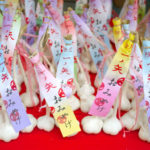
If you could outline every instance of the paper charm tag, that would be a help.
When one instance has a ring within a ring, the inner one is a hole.
[[[56,78],[60,80],[62,80],[62,86],[64,87],[62,87],[67,97],[70,97],[72,94],[73,83],[74,73],[74,58],[72,40],[68,40],[64,39],[65,43],[65,46],[62,53],[61,54],[61,55],[57,69],[57,71]]]
[[[99,77],[101,77],[101,73],[102,75],[101,71],[98,70],[100,70],[100,66],[103,59],[103,54],[102,52],[104,49],[97,40],[93,34],[88,27],[82,20],[78,15],[76,15],[74,11],[69,12],[73,15],[72,16],[74,19],[76,23],[79,28],[80,31],[81,29],[84,39],[85,37],[85,44],[86,46],[89,50],[95,65],[99,73]],[[105,73],[107,69],[107,65],[105,63],[103,74],[105,74]]]
[[[102,70],[101,71],[100,66],[104,57],[103,56],[103,51],[102,53],[103,49],[99,43],[93,38],[87,38],[86,40],[86,44],[88,48],[90,51],[90,52],[92,59],[93,60],[96,67],[97,71],[99,74],[99,78],[101,78],[103,73],[104,74],[105,74],[107,70],[107,66],[105,63],[104,68],[104,70]]]
[[[142,55],[139,45],[136,43],[134,43],[132,53],[131,57],[132,56],[130,67],[130,69],[129,69],[131,77],[134,83],[134,86],[137,92],[139,99],[140,97],[143,93],[143,84],[142,69]]]
[[[90,3],[90,5],[87,16],[88,16],[88,20],[87,23],[91,30],[95,34],[98,39],[99,35],[101,38],[110,50],[111,48],[110,42],[107,35],[108,31],[108,26],[107,19],[108,15],[107,15],[108,13],[106,9],[105,2],[104,3],[101,1],[97,0],[93,1],[91,0]],[[109,7],[109,5],[106,6]]]
[[[56,108],[56,109],[53,115],[54,115],[54,117],[57,122],[60,129],[62,133],[63,137],[66,137],[75,133],[79,132],[81,130],[79,126],[79,122],[77,121],[75,116],[70,106],[65,104],[63,105],[62,105]]]
[[[64,137],[77,132],[80,131],[80,128],[78,123],[78,127],[76,127],[77,121],[74,115],[72,110],[68,108],[69,106],[64,108],[64,104],[66,99],[66,96],[61,86],[61,81],[57,80],[45,67],[40,61],[40,55],[38,54],[34,55],[36,56],[32,56],[31,61],[34,65],[36,74],[38,79],[40,90],[40,92],[45,99],[49,107],[54,107],[54,112],[53,112],[55,119],[58,123],[60,127],[60,129]],[[64,113],[68,115],[66,116],[64,116],[68,118],[67,121],[70,121],[70,117],[72,119],[71,122],[71,126],[75,126],[66,129],[65,130],[64,125],[60,125],[58,121],[58,116],[60,119],[64,119],[61,113],[62,108]]]
[[[136,0],[133,5],[129,5],[128,7],[128,11],[125,17],[126,19],[130,21],[130,31],[136,31],[137,27],[137,19],[138,15],[137,17],[138,13],[137,10],[138,12],[138,0]]]
[[[35,4],[34,0],[25,0],[25,13],[26,17],[27,29],[27,33],[35,35],[36,32],[35,31],[36,24],[35,11]],[[32,37],[27,37],[27,41],[31,46],[34,42],[34,38]]]
[[[51,35],[50,36],[48,40],[48,43],[52,52],[54,59],[54,61],[57,67],[60,58],[61,52],[61,34],[59,26],[57,25],[53,19],[51,19],[49,25],[49,32],[47,32]],[[49,14],[51,18],[52,18],[50,14]]]
[[[144,90],[144,94],[145,104],[147,107],[147,113],[149,128],[150,130],[150,66],[149,68],[150,62],[150,41],[148,40],[144,40],[143,43],[143,74]]]
[[[7,39],[6,43],[7,41],[6,47],[3,47],[4,50],[5,64],[9,73],[12,74],[11,69],[13,69],[12,66],[13,55],[16,44],[16,43],[18,39],[19,34],[21,25],[21,16],[18,11],[17,9],[16,14],[13,20],[12,27],[10,30],[9,34],[7,38]]]
[[[144,18],[146,10],[146,0],[139,0],[139,4],[138,13],[138,23]]]
[[[19,94],[16,87],[15,83],[8,72],[4,62],[3,51],[1,48],[0,53],[0,86],[1,84],[0,92],[5,106],[8,114],[8,116],[13,127],[16,132],[18,132],[22,130],[26,127],[30,125],[31,124],[27,115],[24,107],[19,96]]]
[[[12,26],[13,19],[9,12],[9,10],[10,9],[6,8],[4,10],[3,22],[2,27],[2,33],[1,37],[3,42],[2,45],[2,47],[5,47],[7,42],[8,37],[10,33],[10,30]]]
[[[116,98],[119,93],[120,89],[122,86],[127,74],[129,67],[130,60],[130,56],[132,51],[133,43],[131,40],[134,40],[134,35],[132,34],[131,33],[129,39],[125,40],[114,57],[110,65],[102,82],[100,86],[97,94],[93,104],[90,110],[89,114],[97,116],[106,116],[109,112]]]

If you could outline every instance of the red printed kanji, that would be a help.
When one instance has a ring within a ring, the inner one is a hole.
[[[49,92],[51,88],[56,88],[56,86],[55,86],[51,83],[46,83],[45,87],[47,90],[47,92]]]
[[[150,109],[150,106],[149,101],[145,101],[145,103],[147,110]]]
[[[150,82],[150,74],[148,74],[148,78],[147,78]]]
[[[101,14],[101,12],[99,12],[99,10],[95,8],[94,7],[93,12],[94,14],[98,14],[96,13]]]
[[[91,20],[91,24],[93,24],[95,22],[92,16],[90,19]]]
[[[139,68],[142,69],[142,65],[140,64],[139,63]]]
[[[67,85],[72,88],[73,86],[73,78],[71,78],[67,80]]]
[[[9,36],[13,41],[14,39],[12,36],[12,32],[9,32]]]
[[[55,31],[54,29],[51,29],[51,32],[52,34],[56,32]]]
[[[63,67],[61,72],[62,74],[65,73],[68,75],[70,75],[69,70],[67,68]]]
[[[8,75],[6,74],[2,74],[1,78],[2,80],[3,83],[7,78],[8,81]]]
[[[48,41],[49,46],[52,46],[53,44],[51,40],[49,38]]]
[[[95,100],[95,104],[99,106],[103,106],[106,102],[107,103],[109,102],[105,99],[101,98],[96,98]]]
[[[108,29],[106,25],[104,24],[103,26],[103,30],[107,31]]]
[[[114,70],[111,71],[118,71],[120,75],[121,74],[122,74],[121,70],[122,72],[122,67],[119,66],[119,64],[114,66]]]
[[[15,83],[13,79],[10,83],[11,89],[15,91],[16,90],[17,90],[16,84]]]
[[[120,77],[117,81],[117,84],[120,86],[122,86],[125,80],[125,78],[123,76],[121,79]]]
[[[67,121],[67,119],[66,114],[62,114],[64,115],[58,116],[57,121],[58,123],[63,124]]]
[[[102,50],[99,48],[98,51],[98,52],[102,57],[103,55]]]
[[[58,94],[61,98],[66,96],[62,88],[60,88],[58,92]]]
[[[20,117],[19,113],[17,109],[14,109],[10,115],[10,120],[15,121],[19,120],[20,118]]]

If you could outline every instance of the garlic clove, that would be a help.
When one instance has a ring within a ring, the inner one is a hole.
[[[90,134],[96,134],[100,133],[103,126],[103,122],[99,117],[93,116],[86,116],[88,117],[84,117],[81,122],[83,129],[84,132]]]
[[[112,116],[112,117],[107,119],[106,121],[105,119],[103,126],[103,130],[106,134],[115,135],[116,135],[121,131],[122,127],[120,122],[117,118]]]
[[[4,123],[0,125],[0,139],[6,142],[10,142],[10,141],[18,138],[19,137],[19,133],[16,133],[11,124],[9,123]]]
[[[37,120],[37,127],[42,130],[48,131],[49,132],[53,130],[54,126],[54,119],[46,115],[45,116],[39,117]]]

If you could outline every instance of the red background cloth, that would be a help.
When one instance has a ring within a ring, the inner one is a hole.
[[[42,130],[40,130],[36,127],[31,133],[20,133],[19,138],[8,143],[6,143],[2,141],[0,141],[0,150],[32,150],[48,150],[46,149],[55,150],[53,149],[60,150],[64,150],[68,149],[73,150],[90,150],[90,149],[94,150],[102,149],[107,150],[111,149],[118,150],[146,150],[150,149],[150,145],[146,142],[142,141],[138,138],[138,131],[135,131],[126,133],[126,137],[124,139],[123,135],[123,131],[121,131],[118,135],[114,136],[109,135],[105,134],[102,130],[99,134],[93,135],[95,134],[87,134],[82,131],[75,136],[67,138],[63,138],[58,128],[55,125],[55,128],[50,132],[46,132]],[[37,118],[45,114],[45,109],[43,109],[40,113],[39,110],[39,106],[36,107],[27,109],[27,112],[32,114]],[[79,120],[80,122],[83,117],[89,115],[83,113],[79,110],[75,111],[75,113],[78,120]],[[91,81],[94,81],[95,77],[95,75],[91,74]],[[25,88],[23,84],[21,93],[25,91]]]

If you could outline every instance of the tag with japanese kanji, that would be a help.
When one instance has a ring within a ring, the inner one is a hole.
[[[93,1],[92,0],[88,3],[90,4],[89,7],[87,14],[87,23],[91,30],[96,36],[99,40],[99,36],[102,39],[107,46],[110,51],[111,47],[110,42],[107,35],[108,33],[109,24],[108,26],[108,20],[107,20],[110,15],[109,15],[111,10],[112,4],[111,6],[111,1],[107,2],[105,1],[101,1],[97,0]],[[101,48],[105,49],[102,47],[101,47]]]
[[[146,39],[143,41],[143,74],[144,90],[144,94],[145,104],[147,108],[146,111],[147,109],[147,115],[149,127],[150,130],[150,90],[149,92],[150,86],[150,66],[149,68],[150,64],[150,40]]]
[[[62,87],[67,97],[70,97],[72,94],[73,83],[74,73],[74,54],[72,41],[70,36],[69,34],[66,38],[70,38],[70,40],[64,39],[65,43],[65,45],[62,53],[61,54],[61,55],[57,69],[57,71],[56,78],[62,81]]]
[[[72,16],[76,23],[79,28],[80,31],[81,29],[84,39],[85,37],[85,46],[88,50],[89,49],[92,59],[96,67],[98,74],[99,72],[99,77],[101,77],[101,74],[105,74],[105,73],[107,69],[107,65],[105,63],[104,68],[104,70],[100,70],[101,64],[104,57],[103,58],[103,54],[104,48],[103,47],[93,34],[88,27],[76,13],[72,10],[72,11],[69,12],[73,15]]]
[[[48,40],[48,44],[52,52],[54,59],[55,64],[57,67],[60,58],[61,52],[61,34],[59,26],[55,23],[54,19],[52,18],[50,14],[49,15],[51,18],[49,22],[48,30],[49,28],[48,32],[50,36]]]
[[[130,56],[132,51],[134,36],[134,35],[130,33],[129,38],[130,39],[125,40],[119,49],[112,61],[102,82],[100,86],[97,94],[93,104],[90,110],[89,114],[97,116],[106,116],[109,112],[122,86],[125,80],[129,67],[130,60]]]
[[[12,24],[12,28],[11,28],[9,33],[6,37],[7,39],[6,43],[7,43],[5,47],[3,47],[4,51],[5,62],[7,69],[10,74],[12,74],[11,70],[12,68],[12,62],[14,50],[17,42],[20,30],[21,24],[21,16],[19,10],[16,10],[16,15],[14,17]]]
[[[1,95],[5,106],[7,111],[8,116],[13,127],[16,132],[18,132],[22,130],[26,127],[30,125],[31,124],[28,117],[24,107],[19,96],[19,94],[16,87],[15,83],[8,72],[4,62],[3,51],[1,48],[0,53],[0,86],[1,84],[0,91]]]
[[[132,80],[134,84],[134,88],[135,88],[137,92],[137,96],[140,98],[143,93],[143,84],[142,69],[142,54],[139,46],[138,43],[134,43],[132,53],[131,57],[132,55],[132,57],[130,65],[130,69],[129,69]]]
[[[79,122],[77,121],[75,116],[70,106],[66,104],[62,104],[64,105],[61,105],[57,107],[56,108],[54,114],[53,114],[56,121],[62,133],[63,137],[67,137],[68,136],[76,133],[80,131],[81,130],[79,126]]]
[[[36,32],[35,31],[36,24],[35,11],[35,1],[33,0],[25,0],[25,12],[26,18],[25,18],[27,26],[27,33],[29,33],[35,35]],[[34,42],[34,38],[32,37],[27,37],[27,41],[31,46]]]

